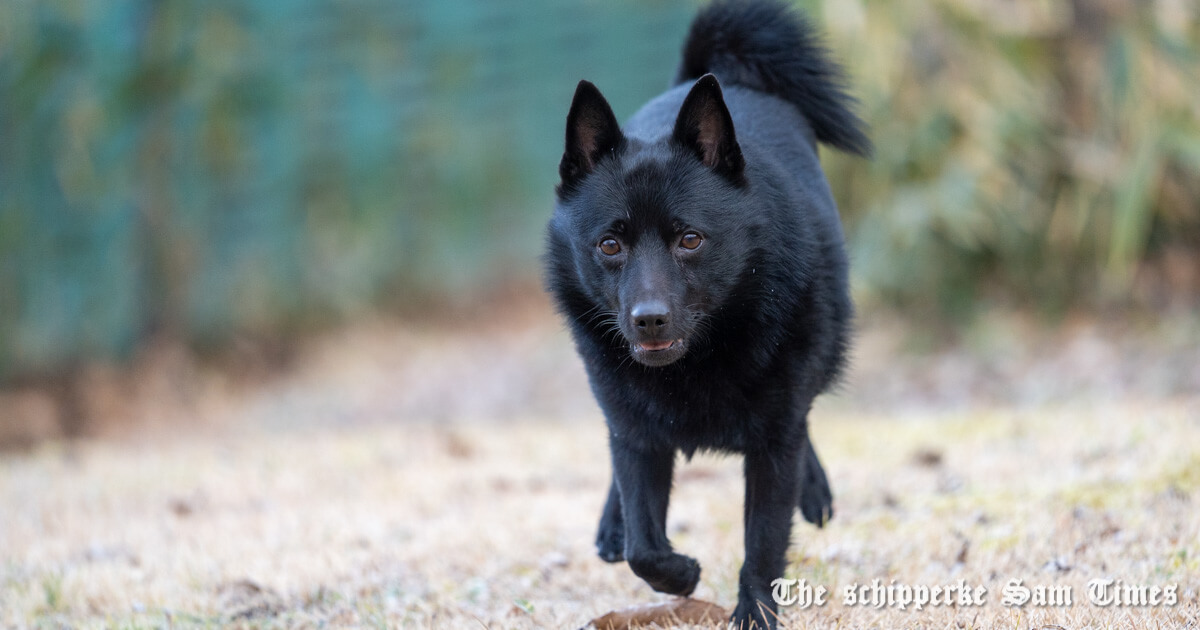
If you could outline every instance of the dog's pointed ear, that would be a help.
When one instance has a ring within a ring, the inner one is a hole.
[[[600,160],[606,155],[619,149],[624,139],[618,122],[609,104],[594,84],[585,80],[579,82],[567,119],[565,151],[559,167],[559,173],[562,181],[560,190],[571,188],[585,176],[593,171]]]
[[[714,75],[707,74],[697,80],[682,105],[675,124],[673,135],[675,141],[694,152],[701,162],[736,185],[744,185],[744,158],[736,140],[732,118],[725,103],[720,85]]]

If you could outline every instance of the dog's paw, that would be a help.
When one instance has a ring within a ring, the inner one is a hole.
[[[833,516],[832,495],[827,482],[822,477],[822,483],[806,483],[802,489],[799,504],[800,509],[805,520],[822,528]]]
[[[624,528],[622,523],[613,524],[602,519],[596,539],[596,547],[598,556],[603,560],[610,563],[621,562],[624,558]]]
[[[699,580],[701,568],[698,562],[693,558],[680,554],[671,552],[663,554],[630,558],[628,562],[634,573],[643,579],[656,591],[674,595],[687,596],[693,592]]]
[[[803,517],[809,522],[821,527],[833,517],[832,493],[825,473],[814,452],[810,450],[802,465],[801,472],[801,486],[798,504]]]
[[[739,603],[731,617],[729,627],[738,630],[777,630],[777,612],[759,601],[739,598]]]

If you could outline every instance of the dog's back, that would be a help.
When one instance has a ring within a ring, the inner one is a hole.
[[[724,0],[708,6],[693,21],[684,48],[682,60],[675,79],[676,84],[685,84],[711,72],[726,86],[735,85],[774,95],[792,104],[801,112],[819,141],[845,151],[863,156],[869,155],[872,146],[864,131],[866,125],[851,111],[854,101],[845,90],[845,80],[838,66],[830,61],[826,52],[819,44],[815,31],[802,16],[791,11],[787,5],[777,2],[743,2]]]

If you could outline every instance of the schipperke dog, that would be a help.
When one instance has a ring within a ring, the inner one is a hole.
[[[817,142],[865,156],[871,149],[861,120],[851,111],[841,69],[831,60],[807,22],[780,1],[720,1],[701,11],[690,28],[674,87],[646,104],[622,127],[597,87],[581,80],[567,116],[566,141],[545,258],[548,287],[567,322],[608,425],[613,475],[596,542],[600,557],[609,562],[626,560],[634,573],[661,592],[688,596],[697,585],[701,569],[694,559],[674,551],[664,531],[676,452],[689,457],[698,450],[744,454],[745,555],[733,625],[774,628],[777,616],[770,583],[783,574],[794,509],[820,527],[832,516],[832,494],[806,429],[813,399],[834,384],[843,366],[852,319],[843,236],[838,213],[817,157]]]

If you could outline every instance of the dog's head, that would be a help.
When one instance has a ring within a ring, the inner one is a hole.
[[[633,359],[647,366],[665,366],[682,358],[693,345],[704,341],[707,319],[723,305],[755,248],[752,221],[739,208],[747,202],[745,164],[720,87],[711,74],[695,82],[679,109],[672,128],[665,122],[663,138],[652,140],[625,137],[609,105],[594,85],[580,82],[567,118],[566,147],[559,169],[558,204],[551,226],[550,259],[571,263],[558,265],[558,273],[573,276],[572,284],[584,296],[591,309],[573,314],[610,334],[620,333]]]

